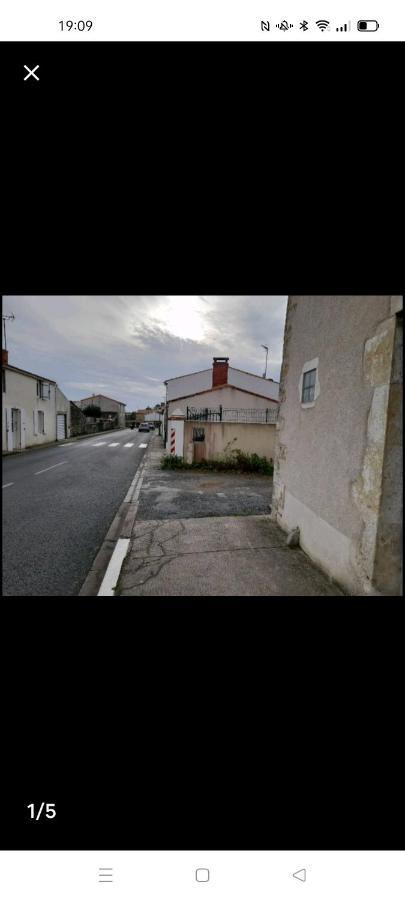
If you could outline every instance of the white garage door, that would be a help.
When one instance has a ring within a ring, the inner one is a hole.
[[[61,440],[66,438],[66,414],[57,414],[57,440]]]

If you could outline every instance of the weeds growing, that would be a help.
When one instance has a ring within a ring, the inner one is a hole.
[[[229,453],[222,456],[214,460],[202,460],[197,463],[188,463],[180,456],[166,454],[162,457],[161,464],[162,469],[172,469],[193,470],[247,472],[268,475],[273,475],[273,460],[255,453],[247,453],[238,449],[234,449]]]

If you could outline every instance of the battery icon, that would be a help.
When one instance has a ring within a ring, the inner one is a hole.
[[[379,27],[379,23],[375,20],[359,20],[357,23],[357,29],[360,31],[368,31],[366,32],[376,31]]]

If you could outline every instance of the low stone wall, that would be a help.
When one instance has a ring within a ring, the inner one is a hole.
[[[72,437],[81,435],[86,433],[86,418],[80,408],[72,401],[70,401],[70,419],[71,427],[70,434]]]

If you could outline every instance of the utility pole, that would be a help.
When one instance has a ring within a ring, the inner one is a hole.
[[[265,378],[266,378],[267,372],[267,366],[268,352],[269,348],[265,345],[261,345],[266,352],[266,353],[265,371],[262,377]]]
[[[10,314],[12,315],[4,315],[2,316],[3,320],[4,340],[4,349],[7,350],[6,337],[6,320],[14,320],[15,318],[14,314]]]

